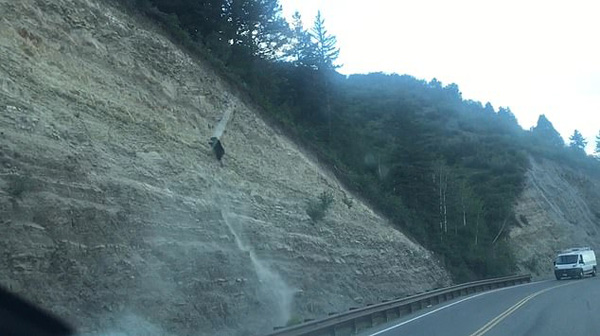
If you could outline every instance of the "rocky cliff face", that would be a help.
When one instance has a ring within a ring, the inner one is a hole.
[[[358,200],[350,209],[340,200],[351,194],[296,145],[266,123],[202,62],[185,54],[146,21],[126,15],[123,11],[99,0],[0,0],[0,237],[0,283],[65,318],[86,335],[124,332],[128,335],[246,335],[265,332],[294,318],[322,317],[328,312],[450,284],[449,276],[430,253],[408,239]],[[323,191],[331,191],[336,199],[331,212],[322,223],[313,224],[305,212],[305,202]],[[227,109],[234,111],[222,137],[226,153],[221,167],[208,146],[208,141]]]
[[[516,211],[519,226],[512,229],[510,236],[521,269],[527,272],[531,271],[541,277],[553,276],[552,262],[555,256],[556,251],[571,247],[590,246],[600,253],[600,179],[589,174],[548,160],[541,159],[531,160],[531,168],[527,174],[526,187],[517,204]]]

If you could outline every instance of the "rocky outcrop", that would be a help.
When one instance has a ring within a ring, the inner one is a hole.
[[[430,253],[406,237],[357,199],[350,208],[340,200],[353,196],[295,144],[270,126],[204,63],[185,54],[146,21],[126,15],[123,11],[99,0],[0,0],[0,248],[0,283],[70,321],[85,335],[126,332],[130,335],[246,335],[264,332],[291,319],[318,317],[354,306],[450,284],[449,276]],[[305,213],[305,202],[323,191],[332,192],[336,200],[325,221],[314,224]],[[207,143],[225,110],[235,110],[221,139],[226,152],[221,167]]]
[[[579,170],[546,159],[532,159],[530,169],[527,174],[525,190],[520,197],[515,209],[519,225],[511,230],[510,239],[521,269],[527,272],[531,271],[541,277],[552,276],[552,264],[556,251],[571,247],[589,246],[600,252],[600,179],[587,172]]]

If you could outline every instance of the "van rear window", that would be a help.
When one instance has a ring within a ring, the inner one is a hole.
[[[556,264],[570,264],[577,263],[578,259],[578,255],[566,255],[562,256],[558,256],[556,260]]]

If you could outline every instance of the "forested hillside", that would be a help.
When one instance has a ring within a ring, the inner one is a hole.
[[[131,9],[140,12],[161,23],[179,43],[211,60],[216,67],[261,106],[267,118],[279,124],[291,136],[311,149],[351,190],[355,191],[393,221],[398,228],[436,253],[458,281],[506,274],[515,271],[515,261],[508,242],[510,228],[518,223],[513,207],[524,186],[530,155],[559,161],[599,175],[599,163],[584,153],[585,141],[577,131],[567,146],[547,118],[541,115],[535,128],[523,130],[508,107],[494,108],[491,104],[463,99],[457,84],[445,85],[435,79],[429,82],[406,75],[376,73],[363,75],[342,76],[336,72],[338,52],[335,37],[327,32],[325,19],[318,15],[310,29],[306,30],[298,13],[289,24],[284,20],[277,0],[244,1],[222,0],[139,0],[127,2]],[[343,202],[351,208],[351,199]]]

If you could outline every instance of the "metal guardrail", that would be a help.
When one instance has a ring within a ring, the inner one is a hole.
[[[323,319],[311,321],[289,327],[279,328],[265,336],[330,336],[353,335],[362,330],[402,317],[415,311],[441,303],[457,297],[479,292],[531,282],[531,275],[514,275],[505,277],[477,281],[434,290],[403,298],[388,301],[359,308],[351,308],[350,311],[339,313]]]

